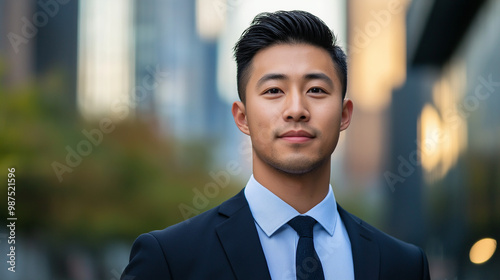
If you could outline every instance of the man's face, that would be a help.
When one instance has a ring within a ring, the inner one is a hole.
[[[254,56],[250,68],[250,77],[246,87],[246,104],[239,102],[233,103],[233,115],[240,130],[250,136],[253,149],[254,169],[256,164],[274,168],[290,174],[303,174],[309,172],[322,165],[329,164],[330,158],[337,144],[340,131],[348,127],[352,111],[352,102],[346,99],[343,103],[341,90],[342,86],[333,62],[328,52],[321,48],[306,44],[279,44],[261,50]]]

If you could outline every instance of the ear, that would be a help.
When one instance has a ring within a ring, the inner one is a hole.
[[[237,126],[240,130],[242,132],[247,135],[250,135],[247,119],[245,106],[241,101],[237,101],[233,103],[232,108],[232,112],[234,120]]]
[[[343,102],[342,110],[341,123],[340,127],[340,131],[347,129],[350,124],[352,118],[353,108],[353,103],[350,99],[346,98],[345,98]]]

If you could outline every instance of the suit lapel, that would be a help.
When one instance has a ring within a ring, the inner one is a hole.
[[[373,238],[373,235],[371,231],[362,225],[363,222],[350,214],[338,205],[338,210],[341,218],[345,226],[350,240],[353,260],[355,280],[379,279],[380,254],[378,244]]]
[[[223,248],[228,258],[237,279],[240,280],[266,279],[271,280],[266,260],[260,242],[253,218],[243,191],[231,199],[221,205],[219,209],[219,213],[229,218],[215,228]]]

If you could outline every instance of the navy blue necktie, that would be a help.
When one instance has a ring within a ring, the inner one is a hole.
[[[309,216],[296,216],[287,223],[299,234],[299,239],[296,254],[296,274],[297,280],[303,279],[312,280],[325,280],[322,266],[318,256],[314,248],[313,237],[313,228],[317,221],[313,218]]]

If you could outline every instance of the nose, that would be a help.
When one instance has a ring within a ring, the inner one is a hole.
[[[305,95],[298,92],[293,92],[286,95],[284,107],[285,106],[283,113],[283,117],[285,121],[305,122],[309,121],[310,115],[307,102]]]

